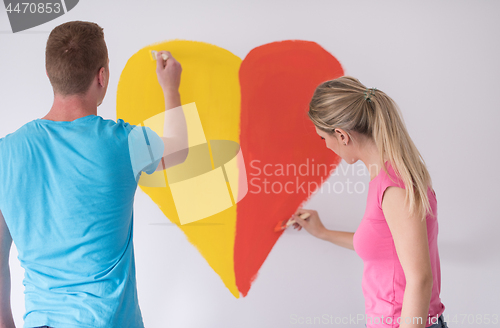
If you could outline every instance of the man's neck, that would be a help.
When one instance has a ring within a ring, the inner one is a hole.
[[[51,109],[48,114],[41,119],[56,121],[72,121],[77,119],[83,117],[90,115],[97,115],[97,105],[95,101],[85,97],[75,96],[71,96],[63,97],[56,95],[54,98],[54,102]]]

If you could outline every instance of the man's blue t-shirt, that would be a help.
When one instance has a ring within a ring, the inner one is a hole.
[[[152,174],[160,162],[164,147],[162,139],[150,129],[129,124],[120,119],[116,122],[93,114],[71,121],[33,120],[0,140],[0,208],[17,249],[20,262],[24,270],[25,301],[24,328],[46,325],[57,328],[105,328],[121,327],[140,328],[144,326],[137,296],[133,239],[133,202],[140,171]]]

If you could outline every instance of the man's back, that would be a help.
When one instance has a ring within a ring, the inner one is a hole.
[[[129,152],[129,135],[134,126],[122,121],[103,120],[100,116],[90,115],[68,122],[38,119],[28,123],[15,132],[0,140],[0,207],[19,254],[18,258],[26,272],[24,280],[26,309],[24,328],[46,325],[57,328],[104,327],[144,327],[137,299],[133,242],[133,202],[137,184]],[[148,136],[156,154],[163,154],[163,143],[157,135],[146,127]],[[159,164],[159,158],[152,163],[150,158],[140,159],[146,173],[151,174]]]

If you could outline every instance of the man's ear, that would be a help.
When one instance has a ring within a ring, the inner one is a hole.
[[[101,87],[104,87],[105,83],[104,84],[105,79],[106,69],[103,67],[101,67],[99,71],[98,78],[98,82]]]

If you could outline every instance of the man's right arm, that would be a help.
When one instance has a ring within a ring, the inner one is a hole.
[[[9,230],[6,224],[5,219],[1,211],[0,212],[0,328],[15,328],[15,326],[12,314],[11,303],[11,280],[9,262],[9,257],[11,246],[13,241]]]
[[[187,127],[184,113],[182,109],[179,90],[181,72],[182,68],[179,62],[167,51],[159,51],[157,54],[157,76],[165,97],[165,111],[164,132],[161,138],[164,143],[164,150],[163,157],[156,169],[158,171],[184,162],[189,151],[188,146]],[[162,54],[166,54],[168,57],[166,61],[162,59]]]

